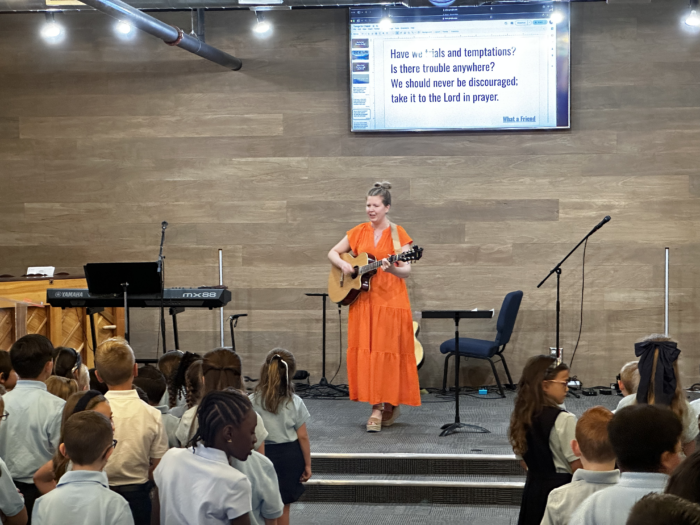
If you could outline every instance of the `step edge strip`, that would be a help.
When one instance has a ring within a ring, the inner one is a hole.
[[[311,479],[305,483],[305,485],[326,486],[406,486],[425,487],[448,488],[473,488],[496,489],[523,489],[526,482],[468,482],[446,481],[431,481],[395,480],[335,480]]]
[[[495,454],[442,454],[420,453],[319,453],[311,452],[311,459],[417,459],[440,460],[499,461],[518,461],[519,459],[515,455]]]

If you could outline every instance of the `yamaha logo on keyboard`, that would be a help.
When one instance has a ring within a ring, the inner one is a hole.
[[[56,297],[71,298],[82,298],[83,296],[83,292],[81,291],[72,292],[70,291],[65,291],[61,292],[59,291],[54,293]]]
[[[183,293],[182,296],[184,298],[216,298],[218,293],[214,292],[202,292],[200,293]]]

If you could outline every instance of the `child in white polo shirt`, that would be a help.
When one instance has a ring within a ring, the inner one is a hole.
[[[150,496],[152,471],[168,449],[168,440],[163,425],[160,411],[144,403],[133,388],[133,380],[138,371],[135,361],[133,351],[123,338],[112,338],[99,345],[95,358],[98,379],[107,384],[109,390],[105,396],[108,400],[112,409],[115,431],[115,437],[121,444],[110,458],[105,469],[112,490],[122,495],[129,503],[136,525],[150,525],[151,515],[151,501]]]
[[[113,432],[110,420],[104,415],[95,411],[84,411],[71,415],[67,420],[63,429],[64,442],[59,446],[60,452],[72,461],[72,469],[61,477],[56,488],[36,501],[33,519],[34,525],[133,525],[134,523],[129,505],[123,497],[109,489],[107,477],[103,470],[118,443],[113,438]]]
[[[249,400],[243,393],[233,389],[208,392],[202,399],[197,413],[198,427],[190,443],[190,447],[185,449],[172,448],[165,454],[154,473],[158,497],[154,502],[155,513],[162,525],[181,523],[203,525],[227,525],[248,524],[251,507],[251,486],[246,476],[229,465],[229,459],[234,458],[243,462],[253,451],[257,418]]]

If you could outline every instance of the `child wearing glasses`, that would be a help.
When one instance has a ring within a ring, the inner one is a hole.
[[[579,457],[572,451],[571,442],[575,437],[576,417],[561,408],[568,390],[569,373],[567,365],[563,363],[558,364],[553,357],[541,355],[529,358],[522,372],[509,429],[509,440],[523,467],[527,469],[527,478],[523,494],[518,525],[539,525],[543,518],[549,493],[554,489],[571,482],[572,474],[582,465]]]
[[[96,411],[83,411],[70,416],[65,423],[63,431],[64,442],[59,445],[60,452],[72,461],[72,470],[62,476],[54,490],[36,500],[32,520],[35,525],[49,524],[54,525],[133,525],[133,519],[129,505],[123,497],[109,489],[107,476],[103,471],[117,444],[113,437],[112,424],[106,416]]]

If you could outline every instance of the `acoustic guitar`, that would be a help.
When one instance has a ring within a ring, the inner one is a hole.
[[[332,265],[328,283],[328,291],[330,299],[334,302],[346,306],[352,304],[362,291],[370,290],[370,280],[381,266],[381,260],[377,261],[373,255],[366,253],[362,253],[355,257],[349,253],[340,254],[341,259],[351,264],[355,269],[355,273],[351,275],[346,275],[336,266]],[[415,246],[411,250],[399,254],[386,257],[390,264],[400,261],[410,263],[418,261],[422,256],[423,248]]]
[[[420,327],[417,321],[413,321],[414,339],[414,348],[417,366],[417,370],[421,368],[424,362],[424,350],[421,343],[417,338],[420,332]]]

